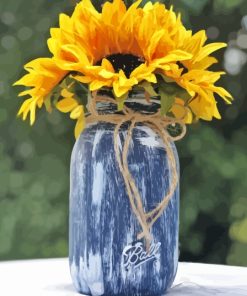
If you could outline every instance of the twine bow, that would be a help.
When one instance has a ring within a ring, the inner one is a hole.
[[[90,114],[86,119],[87,124],[99,121],[111,123],[115,125],[114,134],[114,150],[120,171],[123,177],[131,207],[142,229],[142,232],[138,234],[137,238],[140,239],[145,238],[147,251],[149,249],[151,244],[152,238],[150,231],[152,226],[163,213],[172,197],[176,189],[178,182],[178,175],[176,167],[176,159],[171,145],[171,141],[176,141],[182,138],[186,132],[186,128],[182,121],[172,118],[161,116],[159,111],[153,114],[144,114],[136,112],[126,106],[124,106],[121,114],[98,114],[96,107],[97,102],[107,102],[116,104],[115,100],[105,96],[100,96],[94,91],[93,96],[89,101],[88,108]],[[168,191],[163,197],[160,203],[154,209],[149,212],[145,212],[143,205],[141,196],[133,178],[129,170],[127,158],[133,130],[137,123],[144,123],[157,133],[163,141],[166,150],[169,168],[171,171],[171,177],[170,187]],[[126,122],[130,122],[130,125],[127,131],[127,135],[125,138],[122,153],[120,151],[118,143],[118,137],[121,126]],[[176,137],[171,137],[167,130],[168,125],[180,123],[182,127],[182,133]]]

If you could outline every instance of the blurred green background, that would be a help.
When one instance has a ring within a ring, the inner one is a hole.
[[[73,123],[67,116],[54,112],[52,116],[41,111],[34,127],[30,128],[28,123],[15,118],[22,99],[16,97],[19,89],[10,87],[12,83],[24,73],[22,69],[23,64],[34,58],[48,55],[46,40],[49,36],[49,27],[57,25],[59,12],[71,13],[76,1],[49,0],[1,0],[0,5],[0,177],[0,260],[67,256],[69,175],[70,155],[74,143],[73,132]],[[220,108],[223,121],[204,122],[189,128],[187,135],[178,145],[181,162],[181,187],[180,260],[187,261],[230,264],[247,266],[247,143],[246,135],[247,129],[246,107],[247,85],[247,0],[173,0],[175,1],[162,1],[168,5],[174,4],[175,10],[182,12],[184,23],[195,31],[206,28],[209,41],[224,41],[229,44],[228,48],[217,53],[220,62],[216,69],[225,69],[227,75],[220,81],[235,97],[234,104],[229,107],[220,102]],[[99,8],[103,1],[93,1]]]

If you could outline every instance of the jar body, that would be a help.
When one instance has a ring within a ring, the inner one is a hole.
[[[74,147],[71,160],[70,216],[69,245],[71,277],[78,292],[88,295],[123,295],[163,295],[172,284],[176,273],[178,261],[179,202],[179,187],[178,185],[165,211],[154,224],[151,230],[153,239],[150,252],[146,252],[144,240],[138,241],[137,236],[142,230],[132,210],[126,190],[124,181],[119,169],[114,150],[114,124],[99,122],[87,127],[78,139]],[[165,147],[158,135],[149,127],[143,124],[139,124],[134,128],[128,154],[128,163],[129,169],[142,198],[143,205],[146,212],[155,208],[169,189],[169,184],[171,180],[171,172],[169,168]],[[128,126],[124,124],[119,133],[118,144],[122,152],[123,142],[127,134]],[[180,170],[175,146],[172,142],[172,147],[176,157],[177,170]]]

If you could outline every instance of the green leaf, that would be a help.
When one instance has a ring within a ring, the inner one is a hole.
[[[163,74],[159,74],[158,77],[158,81],[159,87],[163,89],[166,93],[173,94],[175,94],[180,87],[174,80],[172,80],[164,75]]]
[[[67,89],[68,85],[66,79],[66,78],[62,80],[59,85],[62,89]]]
[[[165,92],[162,88],[160,88],[160,92],[161,106],[161,115],[166,115],[169,110],[170,110],[173,105],[175,101],[175,95],[173,94],[169,94]]]
[[[58,92],[56,92],[53,94],[53,98],[52,102],[54,106],[56,105],[58,101],[61,96],[61,93],[57,91]]]
[[[89,91],[87,87],[86,89],[86,86],[79,82],[78,83],[76,82],[73,87],[73,91],[71,92],[73,92],[75,97],[79,99],[78,100],[82,105],[86,106],[88,102],[88,93]]]
[[[186,102],[191,98],[191,97],[187,91],[183,88],[181,87],[175,82],[168,77],[162,74],[159,74],[159,75],[163,80],[163,82],[160,78],[159,81],[160,88],[162,88],[164,92],[171,95],[175,95],[176,97],[180,98]]]
[[[124,104],[129,94],[128,91],[127,93],[120,97],[118,97],[116,98],[117,102],[118,111],[122,111],[124,106]]]
[[[167,83],[174,83],[174,80],[172,78],[168,77],[163,74],[159,73],[158,75]]]
[[[185,101],[186,102],[190,100],[191,99],[191,95],[189,95],[189,93],[184,89],[180,87],[177,89],[176,96],[177,97]]]
[[[47,111],[47,112],[51,113],[52,111],[52,107],[51,100],[53,93],[48,94],[45,98],[44,103],[44,104]]]
[[[82,83],[78,82],[77,84],[76,82],[76,87],[77,85],[86,93],[88,93],[89,90],[87,86],[86,86]]]
[[[145,91],[152,97],[157,97],[158,95],[155,91],[151,83],[146,81],[143,82],[138,85],[143,88],[144,88]]]

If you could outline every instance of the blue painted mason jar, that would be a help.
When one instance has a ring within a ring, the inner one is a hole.
[[[178,262],[179,205],[179,185],[176,189],[167,207],[163,213],[151,228],[152,242],[148,253],[143,240],[138,240],[137,236],[142,230],[131,207],[124,181],[117,162],[114,149],[114,124],[102,122],[97,122],[87,126],[76,142],[72,152],[71,165],[69,246],[70,267],[71,274],[75,288],[82,294],[95,296],[104,295],[110,296],[117,295],[126,296],[133,295],[162,296],[172,284],[176,274]],[[165,146],[160,137],[148,126],[143,123],[138,123],[134,128],[128,154],[128,166],[141,196],[145,212],[148,212],[155,208],[169,189],[171,177]],[[127,122],[120,129],[118,142],[121,150],[128,128]],[[148,108],[136,100],[132,101],[129,106],[138,109]],[[177,166],[179,172],[179,163],[175,144],[171,143],[175,155]],[[154,103],[144,112],[154,112],[158,104]],[[111,113],[112,107],[101,109],[104,114]]]

